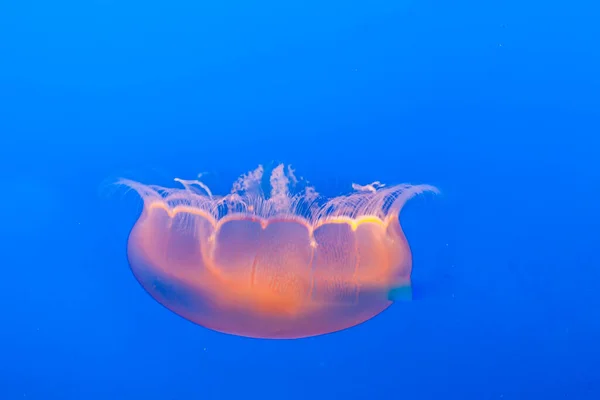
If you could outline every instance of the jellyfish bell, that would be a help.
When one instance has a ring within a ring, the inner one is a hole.
[[[382,312],[395,301],[410,297],[412,260],[410,248],[399,223],[399,214],[406,201],[417,194],[438,189],[427,185],[402,185],[387,187],[378,182],[365,186],[353,185],[353,193],[325,200],[310,186],[300,184],[292,169],[279,164],[267,178],[262,167],[241,176],[226,196],[216,196],[203,182],[176,179],[180,188],[167,188],[125,180],[119,182],[136,191],[143,200],[143,209],[129,236],[128,259],[134,275],[146,291],[159,303],[188,320],[215,331],[255,338],[301,338],[339,331],[362,323]],[[263,181],[268,179],[268,190],[263,190]]]

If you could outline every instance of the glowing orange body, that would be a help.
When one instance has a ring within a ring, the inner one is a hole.
[[[221,332],[257,338],[297,338],[329,333],[360,324],[385,310],[392,302],[388,296],[391,289],[410,286],[411,252],[398,220],[401,207],[412,195],[435,188],[428,186],[402,186],[380,189],[375,184],[362,187],[355,185],[356,193],[330,200],[317,207],[317,194],[309,187],[300,195],[291,196],[288,189],[296,180],[291,169],[286,173],[280,165],[270,177],[271,194],[268,199],[261,192],[262,167],[239,179],[230,195],[216,199],[202,182],[179,181],[185,188],[176,190],[147,186],[131,181],[121,182],[136,190],[144,198],[144,209],[129,238],[128,255],[132,270],[143,287],[159,302],[177,314],[202,326]]]

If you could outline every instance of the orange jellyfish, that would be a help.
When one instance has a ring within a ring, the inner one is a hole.
[[[172,189],[125,180],[119,182],[137,191],[143,200],[143,210],[130,234],[128,242],[128,259],[135,278],[155,300],[185,319],[215,331],[255,338],[287,339],[314,336],[342,330],[359,324],[379,314],[391,305],[399,292],[410,296],[412,259],[410,249],[399,222],[399,213],[407,200],[416,194],[437,189],[427,185],[402,185],[387,187],[378,182],[363,186],[353,184],[354,193],[326,200],[320,197],[313,188],[298,181],[291,168],[280,165],[273,169],[269,179],[270,194],[263,191],[263,166],[240,177],[234,184],[230,194],[216,197],[203,182],[176,179],[182,188]]]

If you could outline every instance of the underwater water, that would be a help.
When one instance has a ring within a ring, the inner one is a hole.
[[[600,399],[599,361],[600,309],[599,211],[600,177],[600,68],[598,7],[593,3],[391,1],[353,2],[248,2],[33,1],[0,3],[0,175],[4,190],[0,205],[3,278],[0,282],[0,399],[341,399]],[[215,228],[224,215],[214,203],[184,198],[214,231],[188,230],[199,225],[184,218],[183,230],[151,224],[153,243],[131,233],[148,203],[116,183],[121,179],[183,190],[182,182],[201,180],[214,196],[229,196],[238,177],[262,164],[268,172],[287,164],[326,200],[360,191],[367,203],[342,200],[340,211],[302,211],[300,223],[288,202],[283,209],[262,201],[233,202],[243,213],[229,231]],[[371,203],[373,194],[402,184],[429,185],[440,192],[415,195],[401,207],[398,228],[386,219],[390,203]],[[146,256],[177,235],[197,244],[229,246],[209,252],[172,252],[165,258]],[[277,294],[248,287],[253,269],[277,279]],[[228,278],[211,281],[188,267],[192,255]],[[287,225],[252,245],[282,214]],[[399,244],[404,234],[410,250],[381,242]],[[152,279],[144,281],[136,271],[151,271]],[[319,236],[320,225],[335,227]],[[164,271],[172,281],[155,278]],[[298,339],[272,340],[284,334]]]

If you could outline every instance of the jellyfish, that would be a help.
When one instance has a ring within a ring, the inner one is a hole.
[[[303,338],[336,332],[361,324],[386,310],[396,299],[410,297],[412,260],[411,251],[399,221],[399,213],[408,199],[423,192],[438,192],[434,186],[405,184],[388,187],[379,182],[363,185],[353,184],[351,194],[326,199],[305,181],[296,177],[293,168],[280,164],[267,174],[262,166],[241,176],[226,196],[216,196],[203,181],[175,179],[179,188],[167,188],[124,179],[118,182],[136,191],[143,200],[142,211],[128,238],[127,253],[131,270],[140,284],[156,301],[183,318],[213,331],[253,338],[280,339]]]

